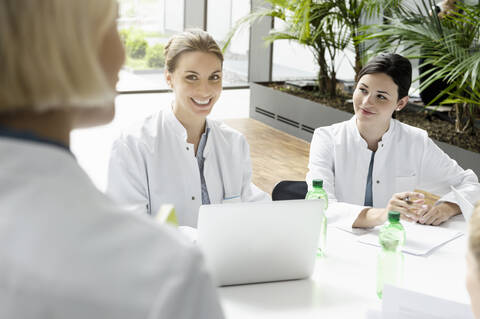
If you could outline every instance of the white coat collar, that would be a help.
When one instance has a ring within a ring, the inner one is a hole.
[[[348,125],[351,133],[354,137],[356,143],[359,143],[365,147],[368,148],[368,144],[367,143],[361,136],[358,130],[358,128],[356,124],[356,116],[354,115],[349,121]],[[392,138],[396,125],[396,121],[394,119],[390,119],[390,123],[389,128],[383,135],[381,141],[384,143],[389,143]]]
[[[209,154],[211,147],[212,143],[212,133],[213,121],[207,118],[206,121],[206,127],[205,131],[207,132],[207,141],[205,147],[203,151],[203,157],[205,158]]]
[[[186,130],[179,120],[178,120],[173,112],[173,102],[172,105],[166,108],[165,114],[165,118],[167,123],[174,134],[174,135],[182,138],[182,140],[186,142],[187,138],[187,132]]]
[[[178,120],[173,112],[173,101],[171,106],[167,107],[165,111],[165,119],[173,133],[177,136],[182,138],[182,141],[186,142],[188,137],[186,130],[179,120]],[[208,137],[211,137],[212,134],[214,123],[213,121],[207,118],[206,121],[206,133],[208,130]],[[203,154],[205,158],[211,148],[212,141],[211,143],[212,138],[211,138],[207,138],[207,142],[204,149]]]

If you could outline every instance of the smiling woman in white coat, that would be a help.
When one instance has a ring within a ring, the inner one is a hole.
[[[309,163],[309,171],[306,179],[310,188],[312,179],[322,179],[330,201],[329,210],[337,212],[340,218],[349,218],[353,227],[371,227],[386,222],[388,210],[399,211],[403,219],[431,225],[439,225],[453,216],[462,213],[450,188],[454,185],[471,203],[480,195],[480,186],[476,175],[470,170],[464,170],[429,138],[425,131],[402,123],[392,118],[393,113],[404,108],[407,104],[412,72],[411,63],[405,58],[396,54],[382,54],[369,61],[359,74],[353,97],[355,115],[351,120],[316,129],[311,144]],[[419,189],[441,196],[434,206],[425,205],[424,195],[413,191]]]
[[[96,188],[69,150],[70,133],[73,128],[99,125],[111,121],[114,111],[115,88],[119,70],[125,58],[124,51],[116,26],[117,6],[115,0],[0,0],[0,155],[0,318],[70,318],[223,318],[216,292],[206,271],[199,250],[173,229],[155,224],[151,219],[124,211]]]
[[[120,136],[113,144],[109,166],[107,192],[118,203],[136,208],[140,211],[155,215],[163,203],[174,203],[179,224],[185,226],[196,227],[199,205],[247,201],[269,200],[269,196],[254,185],[251,181],[252,172],[249,148],[245,138],[242,134],[222,123],[207,118],[222,92],[222,72],[223,56],[217,44],[206,31],[194,29],[173,36],[166,45],[165,50],[166,79],[174,94],[173,102],[138,125],[134,125]]]

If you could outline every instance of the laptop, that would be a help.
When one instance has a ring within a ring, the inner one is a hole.
[[[239,203],[201,206],[199,212],[197,241],[204,254],[207,267],[212,275],[215,282],[220,286],[299,279],[310,277],[314,269],[318,241],[323,213],[323,200],[290,200],[284,201]]]
[[[455,187],[451,186],[450,186],[455,196],[456,201],[459,206],[466,221],[469,222],[470,218],[471,217],[473,213],[474,207]]]

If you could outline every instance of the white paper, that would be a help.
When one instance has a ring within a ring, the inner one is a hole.
[[[446,228],[439,226],[424,225],[416,223],[403,222],[402,225],[404,226],[406,233],[406,241],[402,250],[404,253],[408,253],[414,255],[425,255],[434,249],[442,245],[463,235],[463,232]],[[378,226],[377,228],[359,238],[359,242],[366,244],[377,246],[380,246],[378,237],[380,229]]]
[[[382,314],[382,319],[449,319],[453,318],[458,319],[474,319],[470,305],[456,302],[400,288],[389,285],[385,285],[383,291]]]
[[[375,229],[373,228],[351,228],[352,222],[353,221],[349,220],[343,219],[331,225],[341,230],[357,235],[363,235],[371,232]]]

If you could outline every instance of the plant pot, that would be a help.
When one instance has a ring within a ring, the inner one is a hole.
[[[331,125],[339,122],[348,120],[352,117],[351,113],[343,111],[315,102],[283,92],[274,89],[258,83],[254,82],[250,84],[250,117],[260,121],[275,128],[304,140],[310,142],[315,128]],[[432,139],[445,153],[456,160],[463,169],[472,169],[480,177],[480,154],[452,145]]]
[[[286,93],[274,89],[263,85],[260,83],[250,83],[250,117],[297,137],[310,142],[315,128],[329,125],[350,119],[352,114],[315,102]]]

